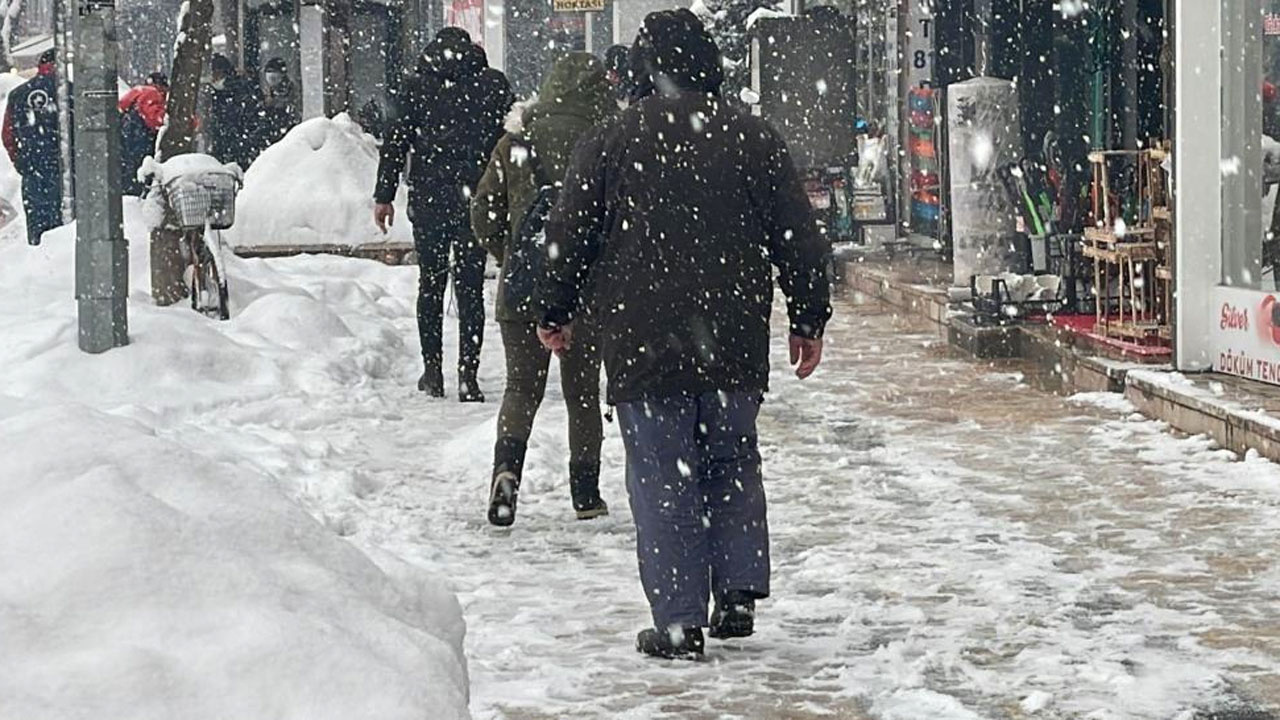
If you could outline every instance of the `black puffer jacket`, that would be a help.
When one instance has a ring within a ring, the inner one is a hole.
[[[484,51],[463,35],[443,32],[426,47],[414,74],[408,78],[392,103],[388,135],[382,149],[375,194],[376,201],[386,203],[393,201],[399,180],[408,161],[412,203],[444,203],[467,207],[460,187],[474,188],[502,131],[502,122],[513,101],[509,84],[502,73],[488,67]]]

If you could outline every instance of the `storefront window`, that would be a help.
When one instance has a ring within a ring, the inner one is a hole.
[[[1261,134],[1261,141],[1263,197],[1260,210],[1263,233],[1261,260],[1262,289],[1271,290],[1280,289],[1280,203],[1276,202],[1280,194],[1280,0],[1266,0],[1261,26],[1262,34]]]
[[[1221,88],[1223,113],[1221,129],[1222,223],[1222,284],[1232,287],[1258,290],[1275,288],[1275,272],[1269,267],[1264,271],[1264,247],[1273,247],[1268,238],[1272,233],[1271,214],[1263,210],[1274,208],[1275,188],[1266,183],[1263,173],[1263,149],[1276,141],[1264,137],[1264,48],[1262,0],[1221,0],[1223,80]],[[1275,0],[1265,0],[1267,7]]]

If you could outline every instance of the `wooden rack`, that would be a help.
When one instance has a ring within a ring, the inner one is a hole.
[[[1163,163],[1168,151],[1162,148],[1136,151],[1097,151],[1089,155],[1092,172],[1092,216],[1095,224],[1084,232],[1082,254],[1094,262],[1094,290],[1096,298],[1096,330],[1102,334],[1140,343],[1165,342],[1171,337],[1169,318],[1172,303],[1172,238],[1169,196]],[[1118,191],[1112,187],[1113,178],[1127,177],[1131,179]]]

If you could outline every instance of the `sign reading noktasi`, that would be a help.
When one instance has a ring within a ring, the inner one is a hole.
[[[1214,292],[1212,335],[1215,367],[1216,371],[1268,383],[1280,385],[1280,293],[1275,294],[1246,289],[1219,287]]]
[[[553,9],[557,12],[602,12],[605,8],[605,0],[553,0]]]

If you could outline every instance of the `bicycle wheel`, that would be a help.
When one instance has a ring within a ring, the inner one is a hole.
[[[217,258],[204,236],[193,232],[189,238],[191,243],[196,249],[192,256],[191,274],[192,306],[194,310],[210,317],[226,320],[230,318],[227,287],[221,273]]]
[[[224,269],[224,246],[221,231],[206,226],[203,246],[208,254],[210,283],[208,289],[212,299],[216,300],[217,314],[220,320],[230,320],[229,291]]]
[[[200,261],[197,268],[199,306],[197,309],[204,314],[222,320],[230,319],[227,288],[219,270],[218,264],[214,259],[208,247],[202,244],[200,254]]]

